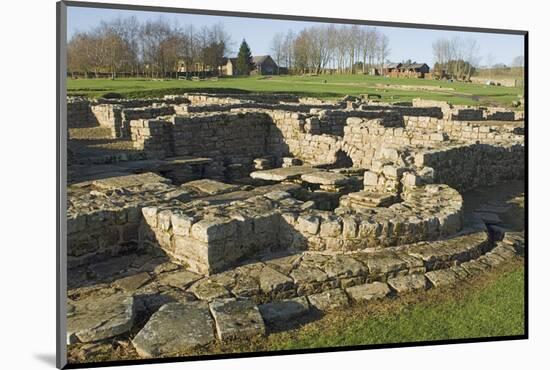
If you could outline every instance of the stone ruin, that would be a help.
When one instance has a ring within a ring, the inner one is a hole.
[[[69,152],[67,230],[69,276],[67,341],[81,350],[115,337],[127,339],[141,357],[159,357],[185,353],[214,342],[260,336],[282,323],[352,304],[452,284],[471,278],[523,252],[523,231],[503,227],[499,215],[511,206],[499,201],[469,207],[464,194],[484,187],[522,181],[525,171],[523,113],[497,108],[460,107],[438,102],[415,100],[410,104],[384,104],[352,97],[331,101],[274,94],[188,94],[157,99],[123,100],[69,98],[68,104],[68,127],[74,129],[97,126],[108,127],[112,141],[127,143],[125,152],[84,155]]]

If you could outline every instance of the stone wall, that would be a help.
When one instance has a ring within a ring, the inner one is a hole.
[[[174,188],[167,179],[152,173],[142,173],[142,174],[114,177],[85,182],[68,188],[67,227],[67,242],[68,264],[70,268],[95,261],[104,260],[112,256],[136,251],[143,246],[140,228],[142,224],[142,215],[141,208],[149,204],[155,204],[161,202],[170,202],[174,204],[181,204],[178,198],[182,198],[180,194],[175,194],[173,199],[167,197]]]
[[[298,103],[299,101],[298,96],[290,94],[257,94],[253,93],[247,94],[226,94],[220,95],[216,94],[194,93],[188,93],[183,96],[188,99],[193,104],[228,104],[239,103],[243,101],[249,101],[263,103],[276,104],[280,102],[293,102]]]
[[[415,153],[415,165],[419,168],[429,167],[433,169],[433,181],[446,184],[460,191],[466,191],[481,186],[493,185],[513,180],[523,179],[525,168],[525,156],[523,143],[498,146],[486,144],[473,144],[450,147],[442,147]]]
[[[141,216],[140,207],[135,205],[129,205],[123,207],[92,211],[69,215],[67,222],[67,242],[68,264],[69,268],[100,260],[126,252],[137,250],[138,246],[139,229],[141,222]]]
[[[507,141],[515,141],[522,142],[524,139],[523,135],[516,134],[516,127],[499,125],[500,126],[490,126],[455,120],[438,119],[429,117],[404,116],[405,126],[408,131],[416,133],[412,136],[411,144],[421,144],[423,140],[433,134],[442,134],[447,138],[451,140],[458,140],[468,142],[473,142],[478,141],[484,143],[493,143]]]
[[[229,113],[186,116],[174,116],[172,129],[174,144],[174,155],[179,156],[191,155],[225,159],[241,157],[250,161],[266,154],[266,138],[272,121],[268,115],[259,112],[255,113]]]
[[[350,157],[355,167],[368,168],[372,166],[374,160],[382,155],[382,150],[387,147],[399,148],[401,151],[418,140],[424,143],[433,142],[437,142],[445,138],[436,135],[425,137],[419,134],[416,140],[414,134],[401,127],[385,127],[380,119],[369,120],[365,120],[358,118],[349,118],[345,127],[342,147],[344,152]]]
[[[110,128],[112,137],[118,137],[118,132],[117,128],[121,127],[122,116],[122,112],[123,106],[116,104],[96,104],[91,106],[91,110],[97,121],[100,126]]]
[[[93,105],[91,109],[101,127],[107,127],[111,129],[111,134],[113,138],[127,138],[131,136],[130,127],[130,121],[140,119],[150,119],[175,114],[174,106],[168,105],[160,105],[152,107],[148,107],[126,108],[122,105],[112,104],[100,104],[96,105]]]
[[[368,110],[364,111],[356,110],[321,110],[318,114],[320,125],[320,133],[342,136],[344,135],[344,129],[347,119],[351,117],[355,117],[365,119],[381,119],[380,124],[386,127],[403,127],[403,120],[401,114],[396,112],[388,111],[378,109],[376,110]]]
[[[442,107],[434,106],[418,107],[398,105],[394,104],[384,104],[380,103],[375,105],[371,104],[363,104],[359,106],[359,109],[367,111],[374,110],[382,110],[388,111],[395,112],[401,115],[414,116],[423,116],[439,118],[443,118],[443,112],[441,108]]]
[[[247,163],[251,164],[253,159],[266,155],[266,140],[272,122],[269,116],[263,113],[250,113],[222,113],[181,116],[174,116],[167,120],[154,120],[140,119],[131,122],[131,135],[135,148],[154,152],[161,156],[185,156],[189,155],[209,157],[229,162]]]
[[[166,95],[165,97],[161,98],[130,99],[108,99],[100,98],[92,101],[92,104],[104,104],[119,105],[125,108],[134,108],[151,107],[164,104],[171,105],[188,104],[191,102],[185,96],[175,95]]]
[[[413,99],[413,108],[433,108],[437,107],[442,111],[442,116],[434,116],[430,114],[420,114],[423,116],[428,116],[447,119],[445,120],[475,121],[488,120],[506,121],[523,120],[523,112],[515,111],[504,108],[482,107],[475,107],[459,105],[453,105],[446,102],[431,100],[417,99]],[[419,114],[408,113],[404,111],[403,115],[414,116]]]
[[[233,203],[207,207],[192,205],[180,208],[168,207],[147,207],[143,209],[144,221],[151,230],[147,241],[162,248],[173,258],[186,264],[193,271],[206,274],[222,271],[245,260],[278,251],[306,250],[340,252],[359,250],[372,247],[390,246],[426,240],[433,240],[458,232],[462,227],[462,198],[459,193],[445,185],[428,185],[410,190],[404,194],[403,201],[388,207],[373,208],[366,212],[361,212],[345,206],[340,207],[336,213],[304,207],[304,203],[293,198],[287,192],[275,192]]]
[[[93,126],[97,125],[96,119],[91,110],[90,105],[90,101],[86,99],[76,97],[76,98],[69,97],[67,100],[67,123],[68,127],[80,127]]]
[[[449,118],[452,120],[471,121],[478,121],[484,119],[484,111],[480,109],[476,108],[453,108],[450,112]]]
[[[130,129],[132,142],[135,149],[141,150],[147,153],[148,157],[153,157],[162,158],[172,156],[174,155],[173,141],[172,124],[170,121],[164,120],[139,119],[137,120],[130,121]]]
[[[210,103],[207,99],[207,103],[183,104],[176,107],[176,114],[200,113],[233,111],[237,112],[243,110],[282,110],[286,111],[307,113],[314,109],[336,109],[341,108],[341,104],[307,104],[287,103],[283,102],[279,103],[259,103],[251,101],[240,101],[225,103]]]

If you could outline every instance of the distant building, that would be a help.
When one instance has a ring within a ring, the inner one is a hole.
[[[270,55],[265,55],[261,56],[253,56],[253,60],[255,67],[251,73],[252,74],[267,75],[271,75],[278,74],[278,67],[277,65]]]
[[[223,63],[221,69],[221,74],[227,76],[232,76],[237,75],[236,64],[237,58],[224,58]]]
[[[212,72],[215,68],[209,65],[205,65],[205,64],[199,62],[189,63],[189,64],[182,60],[181,59],[178,63],[178,72],[185,73],[207,72]]]
[[[381,74],[391,77],[410,78],[424,78],[430,71],[429,66],[425,63],[391,63],[384,66]]]
[[[254,69],[251,72],[251,74],[258,75],[274,75],[279,73],[279,68],[275,62],[270,55],[265,55],[263,56],[253,56]],[[225,58],[221,67],[221,71],[222,75],[233,76],[238,74],[237,69],[237,58]]]

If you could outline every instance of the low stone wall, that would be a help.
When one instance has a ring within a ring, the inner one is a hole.
[[[484,112],[484,118],[487,120],[503,121],[507,121],[522,120],[524,116],[516,114],[520,112],[511,111],[506,109],[498,108],[487,108]]]
[[[471,121],[478,121],[484,119],[484,111],[480,109],[476,108],[453,108],[450,112],[449,118],[452,120]]]
[[[291,112],[298,112],[307,113],[314,109],[335,109],[342,108],[342,104],[324,104],[320,105],[316,104],[277,103],[276,104],[266,103],[260,103],[249,101],[242,101],[238,102],[221,104],[206,103],[185,105],[176,106],[176,114],[200,113],[219,112],[225,112],[232,111],[237,112],[243,110],[283,110]]]
[[[379,109],[362,111],[358,110],[323,110],[318,113],[320,128],[320,133],[340,136],[344,136],[344,129],[348,118],[353,117],[364,119],[380,119],[380,124],[385,127],[403,127],[403,119],[400,113],[389,111]]]
[[[316,115],[295,113],[284,111],[265,111],[271,117],[272,123],[267,140],[267,152],[275,156],[278,166],[280,165],[281,157],[290,156],[298,158],[310,164],[317,165],[334,164],[338,159],[338,153],[341,152],[342,140],[339,136],[323,134],[320,120]]]
[[[117,137],[117,128],[121,126],[123,105],[113,104],[96,104],[91,106],[91,110],[97,121],[100,126],[110,128],[112,137]]]
[[[136,205],[127,205],[123,207],[110,207],[109,209],[95,210],[70,214],[67,220],[67,242],[68,264],[69,268],[96,261],[125,252],[138,249],[139,228],[141,223],[141,208]]]
[[[204,156],[214,158],[243,157],[251,159],[266,155],[266,139],[271,123],[270,117],[262,113],[231,113],[225,114],[214,114],[187,116],[174,116],[173,123],[174,154],[177,156],[192,155]]]
[[[142,233],[140,229],[142,222],[142,207],[151,204],[171,202],[175,204],[181,204],[181,194],[173,194],[173,199],[167,197],[174,188],[167,179],[152,173],[139,174],[115,177],[91,181],[68,188],[67,227],[67,243],[68,263],[69,267],[73,267],[141,249],[143,245],[140,241]]]
[[[97,121],[91,110],[90,101],[86,99],[80,98],[73,98],[69,97],[67,100],[67,124],[69,128],[76,127],[82,127],[93,126],[97,125]]]
[[[395,112],[401,115],[412,116],[423,116],[439,118],[443,118],[443,112],[441,107],[433,106],[419,107],[407,106],[391,104],[375,104],[377,105],[369,104],[363,104],[359,106],[359,109],[366,111],[377,110],[382,110],[388,111]]]
[[[165,104],[170,105],[189,104],[191,101],[184,96],[178,95],[168,95],[162,98],[131,99],[108,99],[100,98],[92,101],[92,105],[97,104],[102,104],[119,105],[125,108],[136,108],[151,107]]]
[[[303,202],[292,198],[284,191],[253,197],[243,201],[212,207],[191,206],[182,208],[166,207],[147,207],[143,209],[144,220],[151,231],[147,241],[162,248],[173,258],[185,264],[193,271],[206,274],[222,271],[243,261],[264,254],[279,251],[307,250],[341,252],[396,245],[436,239],[456,233],[462,228],[462,198],[458,192],[444,185],[427,185],[407,192],[402,201],[387,208],[372,208],[366,214],[344,206],[334,212],[303,208]]]
[[[504,182],[519,179],[523,179],[525,167],[524,143],[499,146],[484,144],[473,144],[450,147],[444,147],[418,152],[415,156],[415,164],[418,168],[429,167],[433,169],[433,180],[438,183],[444,183],[460,191],[464,191],[481,186],[493,185]]]
[[[425,138],[432,134],[441,134],[451,140],[458,140],[466,142],[473,142],[478,141],[484,143],[494,143],[506,141],[515,141],[522,142],[524,139],[523,135],[518,135],[515,127],[509,126],[489,126],[455,120],[447,120],[428,117],[404,116],[406,130],[414,133],[410,144],[422,144]]]
[[[175,114],[174,106],[168,105],[161,105],[153,107],[123,108],[123,105],[109,104],[100,104],[92,106],[91,108],[100,126],[111,128],[111,134],[113,138],[127,138],[131,136],[130,121],[140,119],[150,119]]]
[[[425,144],[438,142],[447,139],[441,135],[429,135],[415,134],[401,127],[385,127],[379,119],[369,120],[365,120],[357,118],[349,118],[344,129],[344,134],[342,146],[343,151],[350,157],[355,167],[368,168],[372,166],[374,160],[382,155],[382,150],[387,147],[392,147],[397,148],[402,151],[408,146],[417,142]]]
[[[247,94],[226,94],[220,95],[216,94],[194,93],[188,93],[183,96],[188,99],[193,104],[202,104],[206,103],[211,104],[228,104],[239,103],[244,100],[262,103],[276,104],[282,101],[285,102],[293,102],[298,103],[299,101],[298,96],[290,94],[253,94],[255,93]]]
[[[132,142],[135,149],[141,150],[147,153],[148,157],[153,158],[162,158],[172,156],[174,155],[173,143],[172,124],[171,122],[164,120],[139,119],[137,120],[130,121],[130,129]]]
[[[413,99],[413,108],[433,108],[437,107],[442,111],[442,116],[436,116],[429,114],[420,114],[423,116],[429,116],[439,118],[443,118],[447,120],[473,121],[490,120],[511,121],[523,119],[523,114],[506,108],[480,107],[475,107],[459,105],[453,105],[446,102],[433,100]],[[414,116],[419,115],[417,114],[409,114],[403,111],[403,115]]]

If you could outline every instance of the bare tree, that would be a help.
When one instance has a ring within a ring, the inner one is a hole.
[[[383,70],[385,65],[386,60],[390,54],[391,50],[389,46],[389,40],[388,36],[384,34],[380,34],[377,45],[377,54],[379,63],[379,67],[382,71]]]
[[[465,55],[464,59],[467,63],[467,67],[466,74],[467,80],[470,80],[473,72],[473,68],[477,66],[479,62],[479,46],[476,40],[472,38],[470,38],[464,41]]]
[[[295,39],[295,35],[293,31],[289,30],[285,36],[284,41],[284,54],[286,62],[285,62],[287,69],[291,70],[293,68],[294,58],[293,46]]]
[[[511,65],[513,67],[519,68],[523,68],[524,66],[524,56],[522,55],[518,55],[520,56],[517,56],[512,60]]]
[[[279,68],[284,59],[285,53],[284,48],[285,50],[284,41],[284,37],[283,33],[276,33],[273,38],[271,42],[271,51],[273,55],[273,57],[278,67],[277,75],[278,73],[279,75]]]

